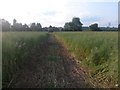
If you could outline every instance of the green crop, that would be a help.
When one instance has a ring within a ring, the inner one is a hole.
[[[3,71],[2,76],[3,76],[2,78],[3,86],[6,86],[14,76],[14,75],[18,69],[19,70],[22,66],[23,64],[29,62],[29,59],[28,58],[31,54],[32,50],[42,43],[42,42],[47,35],[47,34],[43,32],[44,33],[40,32],[3,32],[2,35],[2,73]]]
[[[59,33],[54,33],[54,34],[58,40],[62,42],[68,49],[68,51],[74,55],[76,59],[78,59],[81,63],[82,66],[88,68],[90,76],[94,81],[92,82],[96,81],[99,86],[102,87],[107,87],[111,86],[112,87],[116,87],[118,84],[118,33],[116,32],[63,32]]]

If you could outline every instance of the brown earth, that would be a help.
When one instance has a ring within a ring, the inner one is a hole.
[[[53,35],[49,34],[47,39],[40,45],[33,50],[31,55],[28,56],[29,60],[17,73],[14,77],[9,84],[8,88],[88,88],[93,87],[88,81],[87,77],[86,72],[83,68],[81,68],[79,63],[76,61],[74,57],[72,57],[65,47],[59,42],[57,41]]]

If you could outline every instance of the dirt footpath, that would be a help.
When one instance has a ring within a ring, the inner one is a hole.
[[[58,43],[54,36],[50,34],[49,33],[48,37],[42,44],[32,51],[32,54],[27,58],[29,58],[29,62],[25,64],[21,70],[17,72],[17,73],[14,77],[14,78],[9,85],[9,88],[88,88],[93,87],[87,82],[87,78],[85,72],[75,60],[68,52],[62,44]]]

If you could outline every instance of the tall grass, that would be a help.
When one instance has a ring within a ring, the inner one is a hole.
[[[13,77],[13,76],[17,70],[19,70],[24,63],[29,61],[27,59],[27,58],[34,48],[41,43],[43,42],[41,41],[45,39],[43,38],[45,38],[47,34],[46,33],[34,32],[3,32],[2,35],[2,61],[3,61],[2,65],[3,69],[2,68],[3,72],[3,78],[2,76],[3,81],[1,82],[3,82],[3,86],[7,86],[10,81]]]
[[[80,64],[87,68],[88,68],[91,79],[91,80],[95,80],[93,81],[92,82],[99,87],[116,87],[118,84],[118,33],[116,32],[63,32],[61,33],[55,33],[55,35],[58,39],[58,40],[63,42],[66,47],[67,47],[69,51],[75,55],[75,57],[82,63]]]

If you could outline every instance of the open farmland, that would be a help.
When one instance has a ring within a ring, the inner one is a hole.
[[[60,33],[55,33],[55,35],[59,41],[61,41],[66,47],[71,54],[79,61],[80,61],[80,65],[81,65],[86,68],[89,72],[89,74],[91,78],[92,82],[94,82],[94,85],[96,85],[100,87],[116,87],[118,82],[118,33],[116,32],[64,32]]]
[[[120,0],[110,0],[106,1],[96,0],[38,0],[8,0],[6,3],[6,0],[1,0],[0,28],[0,50],[1,52],[0,57],[1,63],[0,61],[1,68],[0,73],[0,77],[1,83],[0,88],[4,89],[21,88],[46,88],[50,89],[59,88],[78,88],[82,89],[109,90],[120,90],[120,71],[120,63],[119,59],[120,53],[119,54],[120,44],[119,38],[120,22]]]
[[[117,32],[57,32],[53,33],[41,32],[3,32],[2,39],[2,50],[3,70],[3,82],[2,80],[3,87],[16,88],[38,88],[43,87],[54,88],[61,87],[74,88],[72,87],[79,88],[101,87],[103,88],[116,87],[117,87],[118,83],[118,36]]]
[[[25,63],[29,62],[29,58],[33,50],[39,45],[40,45],[46,36],[46,34],[45,33],[29,32],[19,32],[21,33],[15,32],[6,32],[2,33],[2,60],[3,60],[2,64],[3,68],[2,67],[3,73],[3,78],[2,76],[3,82],[3,86],[6,86],[8,83],[13,77],[13,76],[20,67]]]

